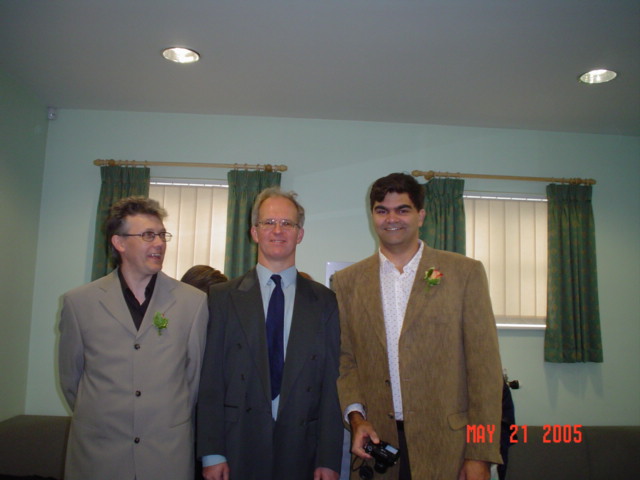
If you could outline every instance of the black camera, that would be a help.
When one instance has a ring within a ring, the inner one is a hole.
[[[367,443],[364,447],[365,452],[371,455],[375,461],[374,470],[380,474],[384,474],[388,468],[396,464],[400,457],[400,453],[399,449],[381,440],[377,445],[371,442]]]

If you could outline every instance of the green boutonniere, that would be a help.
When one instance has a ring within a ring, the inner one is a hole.
[[[425,273],[424,279],[426,283],[427,290],[432,286],[439,285],[443,276],[441,272],[434,267],[430,267]]]
[[[156,312],[154,316],[153,322],[154,326],[158,329],[158,334],[162,336],[162,330],[167,328],[168,324],[168,320],[164,315],[164,314],[160,312]]]

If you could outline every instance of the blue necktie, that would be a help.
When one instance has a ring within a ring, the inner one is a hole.
[[[283,337],[284,321],[284,295],[281,284],[281,276],[273,274],[271,278],[275,284],[275,286],[272,292],[268,307],[266,323],[266,329],[270,368],[271,390],[272,400],[276,398],[280,393],[283,372],[284,360],[284,341]]]

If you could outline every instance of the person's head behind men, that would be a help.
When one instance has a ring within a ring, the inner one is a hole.
[[[272,187],[262,191],[257,197],[254,203],[251,218],[252,222],[251,231],[252,238],[258,245],[258,262],[275,273],[285,270],[295,264],[295,254],[297,245],[302,241],[304,234],[303,228],[305,217],[304,209],[296,200],[297,193],[291,192],[283,192],[277,187]]]
[[[211,285],[228,281],[228,278],[220,271],[208,265],[195,265],[187,270],[180,280],[183,282],[189,284],[207,293]]]
[[[424,204],[424,187],[417,182],[413,176],[401,173],[393,173],[375,181],[371,188],[369,197],[373,224],[380,241],[380,246],[384,253],[405,253],[418,247],[419,229],[423,223],[425,215]]]
[[[153,275],[161,270],[166,248],[166,242],[171,236],[163,237],[166,232],[162,220],[168,215],[156,200],[140,196],[134,196],[120,199],[111,207],[109,217],[106,223],[106,237],[111,244],[112,260],[114,265],[143,276]]]

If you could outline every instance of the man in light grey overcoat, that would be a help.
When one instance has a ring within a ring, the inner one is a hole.
[[[157,202],[141,197],[130,197],[116,203],[107,222],[107,235],[118,267],[109,275],[64,294],[60,324],[59,369],[62,392],[73,414],[68,443],[65,471],[65,480],[193,480],[193,414],[198,385],[208,314],[205,293],[171,278],[161,272],[167,242],[171,237],[161,221],[167,215]]]

